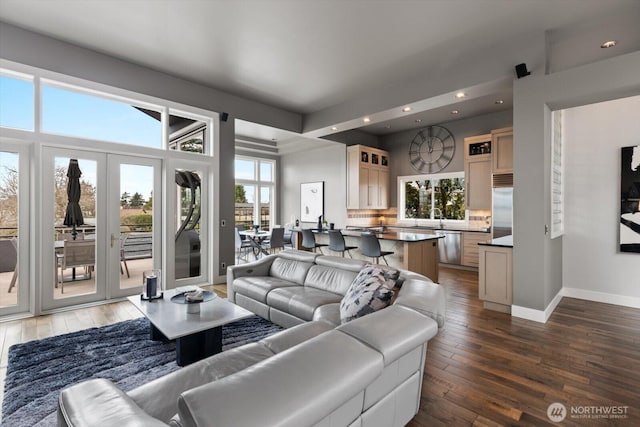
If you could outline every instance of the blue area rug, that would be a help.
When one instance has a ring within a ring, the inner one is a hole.
[[[4,399],[2,407],[2,426],[55,426],[58,392],[67,386],[89,378],[109,378],[125,392],[180,368],[175,363],[175,344],[171,342],[166,343],[149,340],[149,322],[145,317],[98,328],[89,329],[12,346],[9,350]],[[260,339],[283,329],[259,317],[255,316],[223,326],[223,351]]]

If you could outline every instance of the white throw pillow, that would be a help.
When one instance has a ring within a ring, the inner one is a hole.
[[[389,270],[384,270],[378,267],[368,264],[359,273],[353,281],[344,296],[340,304],[340,317],[343,324],[349,321],[384,308],[390,305],[394,297],[394,293],[393,289],[396,282],[393,277],[397,278],[397,274],[390,274]]]

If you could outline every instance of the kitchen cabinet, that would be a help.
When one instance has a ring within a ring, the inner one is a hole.
[[[491,153],[492,147],[491,134],[482,135],[464,138],[465,154],[465,160],[464,164],[465,174],[465,187],[466,209],[487,210],[491,209],[491,184],[492,164]]]
[[[472,267],[479,267],[479,243],[485,243],[491,240],[490,233],[480,232],[463,232],[462,257],[462,265]]]
[[[484,303],[484,308],[510,313],[512,301],[512,284],[513,280],[512,269],[512,247],[497,246],[489,245],[479,245],[479,297]]]
[[[389,155],[387,151],[377,149],[361,145],[347,146],[347,209],[388,209],[389,182]]]
[[[491,134],[492,138],[492,142],[491,146],[492,152],[492,166],[494,174],[507,173],[513,173],[513,128],[504,128],[500,129],[492,130]]]

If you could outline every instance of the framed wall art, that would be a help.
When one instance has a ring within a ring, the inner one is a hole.
[[[620,215],[620,232],[619,239],[621,252],[631,252],[640,253],[640,144],[639,146],[623,147],[621,155],[621,188]]]
[[[301,183],[300,197],[301,209],[301,215],[300,217],[302,222],[317,222],[319,216],[324,215],[324,181],[319,182]]]

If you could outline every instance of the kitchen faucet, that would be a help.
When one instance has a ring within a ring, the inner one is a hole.
[[[432,217],[435,211],[436,212],[437,210],[439,220],[439,224],[440,228],[444,228],[443,223],[442,212],[439,208],[435,207],[431,209],[431,213]]]

